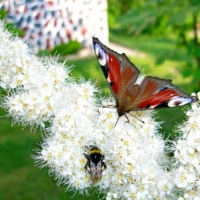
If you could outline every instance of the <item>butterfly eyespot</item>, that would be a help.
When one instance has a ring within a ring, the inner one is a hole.
[[[95,46],[95,52],[99,62],[101,66],[105,66],[107,61],[106,62],[107,58],[106,60],[106,54],[104,50],[102,49],[100,45],[96,43]]]

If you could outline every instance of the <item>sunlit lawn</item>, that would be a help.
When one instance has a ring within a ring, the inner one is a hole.
[[[47,169],[40,169],[34,165],[34,161],[29,155],[35,153],[33,150],[37,148],[42,139],[39,129],[34,134],[30,132],[29,128],[21,129],[23,128],[17,125],[12,126],[12,119],[4,117],[6,113],[0,109],[0,116],[1,114],[0,123],[1,123],[0,130],[1,137],[0,144],[0,199],[3,200],[26,200],[44,199],[53,200],[70,199],[74,194],[74,192],[65,192],[66,186],[57,186],[53,176],[49,176]],[[141,58],[135,57],[130,58],[135,65],[140,67],[141,70],[147,75],[158,76],[164,78],[169,78],[173,79],[173,83],[177,85],[188,93],[192,93],[192,87],[188,84],[191,79],[183,79],[180,73],[181,61],[177,55],[177,60],[172,61],[167,60],[160,66],[155,64],[155,56],[163,52],[173,44],[174,44],[172,40],[162,39],[158,40],[149,38],[131,38],[116,36],[111,34],[112,41],[117,41],[131,48],[136,48],[146,54],[145,57]],[[78,60],[69,60],[66,64],[71,66],[73,64],[75,66],[72,72],[72,76],[82,76],[87,80],[92,79],[96,84],[98,88],[102,91],[102,95],[106,95],[110,94],[107,84],[95,57]],[[181,122],[183,118],[182,108],[175,108],[171,109],[164,109],[159,111],[157,115],[157,120],[166,122],[163,123],[164,130],[161,130],[162,133],[170,134],[174,135],[173,130],[177,122]],[[82,199],[97,199],[97,195],[93,195],[89,197],[83,197],[82,195],[76,194],[73,199],[75,200]]]

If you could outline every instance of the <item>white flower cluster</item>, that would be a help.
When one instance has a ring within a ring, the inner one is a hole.
[[[182,194],[182,196],[179,200],[184,199],[196,200],[200,199],[200,178],[199,180],[200,174],[200,107],[198,103],[191,105],[191,109],[186,112],[187,120],[180,126],[179,127],[179,132],[183,134],[179,140],[177,142],[175,147],[175,151],[174,155],[176,160],[176,164],[177,168],[175,172],[175,184]],[[198,93],[198,98],[200,98],[200,93]]]
[[[45,59],[39,59],[28,51],[27,45],[23,43],[20,39],[14,38],[7,32],[3,28],[3,23],[0,23],[0,87],[8,91],[8,95],[5,99],[2,106],[8,110],[10,115],[17,121],[25,125],[29,124],[32,125],[39,125],[44,127],[44,121],[51,121],[51,118],[54,114],[58,108],[58,102],[61,102],[63,94],[63,89],[65,86],[67,77],[69,80],[68,74],[68,70],[64,67],[64,63],[60,64],[52,59],[49,61]]]
[[[97,186],[99,190],[107,193],[106,200],[119,199],[175,199],[178,195],[174,191],[175,184],[179,188],[184,190],[184,199],[188,195],[189,200],[192,192],[198,193],[199,161],[198,153],[200,149],[198,141],[200,141],[197,133],[199,129],[198,119],[199,107],[193,104],[192,110],[187,113],[189,119],[181,131],[186,133],[182,139],[177,142],[175,155],[180,165],[176,171],[166,169],[165,163],[169,161],[164,155],[165,141],[158,134],[159,123],[154,120],[152,111],[133,112],[119,118],[115,107],[113,99],[103,99],[100,106],[96,97],[97,90],[91,81],[85,81],[81,79],[77,84],[68,74],[69,70],[65,69],[64,64],[60,64],[53,60],[40,59],[31,54],[28,50],[27,46],[20,40],[16,38],[12,38],[10,34],[4,30],[2,22],[0,25],[0,86],[8,92],[8,96],[3,98],[2,106],[9,111],[14,120],[24,125],[39,126],[47,133],[42,143],[41,148],[34,157],[37,164],[41,167],[49,167],[49,171],[54,174],[57,179],[59,184],[65,184],[72,188],[81,192],[86,192],[89,187]],[[102,172],[102,179],[96,183],[92,182],[91,175],[84,169],[88,160],[85,155],[89,154],[91,145],[98,148],[101,154],[105,156],[104,160],[99,160],[99,164],[105,161],[106,167]]]
[[[59,110],[55,113],[55,117],[53,118],[52,123],[48,130],[49,134],[42,145],[42,149],[35,158],[39,163],[40,165],[49,166],[51,171],[55,174],[57,179],[64,184],[67,184],[78,190],[81,190],[88,187],[91,183],[91,180],[88,175],[85,171],[84,167],[86,163],[86,158],[84,157],[85,147],[86,145],[90,145],[90,141],[93,141],[99,137],[94,135],[95,129],[94,131],[93,121],[97,116],[97,110],[96,110],[94,94],[95,89],[90,82],[84,83],[73,85],[66,90],[64,94],[67,96],[68,95],[67,99],[62,99],[63,103]]]
[[[133,112],[134,117],[128,114],[127,116],[131,122],[128,124],[125,117],[121,117],[115,127],[113,127],[118,117],[115,109],[110,108],[108,109],[102,108],[100,111],[99,124],[100,124],[99,128],[104,131],[106,141],[102,145],[101,147],[106,156],[106,162],[108,166],[104,173],[104,178],[100,183],[103,188],[107,188],[109,185],[109,192],[106,199],[129,199],[127,200],[136,199],[164,199],[170,194],[173,188],[173,178],[172,173],[167,172],[161,165],[165,160],[163,149],[164,149],[164,143],[163,139],[156,135],[158,126],[159,124],[154,121],[152,117],[152,111]],[[145,124],[141,123],[136,117],[143,120]]]

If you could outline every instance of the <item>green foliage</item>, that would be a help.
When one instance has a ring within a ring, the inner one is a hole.
[[[141,1],[135,0],[126,0],[122,1],[114,0],[108,0],[108,17],[109,27],[116,27],[117,21],[119,17],[128,11],[134,6],[139,6],[144,4],[145,0],[139,0]]]
[[[6,22],[6,16],[8,15],[8,11],[1,9],[0,10],[0,19],[5,21],[5,28],[9,31],[14,35],[20,36],[20,37],[24,35],[24,31],[16,27],[15,24]]]
[[[131,35],[134,34],[136,37],[140,34],[144,34],[154,36],[159,36],[164,35],[169,37],[176,38],[176,46],[172,47],[170,51],[167,51],[157,57],[157,64],[164,62],[167,57],[173,60],[177,58],[177,51],[181,51],[186,50],[185,56],[181,58],[186,62],[182,66],[181,73],[186,77],[191,76],[196,84],[195,90],[198,91],[200,88],[200,78],[199,74],[200,62],[200,44],[198,32],[198,28],[200,20],[199,12],[200,10],[200,0],[190,0],[192,1],[184,0],[181,1],[171,0],[166,1],[162,0],[151,0],[145,1],[145,0],[140,4],[134,4],[127,12],[123,14],[117,19],[117,23],[120,24],[120,29]],[[194,75],[194,71],[197,72]]]
[[[79,42],[71,40],[70,39],[69,43],[65,43],[55,46],[51,51],[45,50],[40,50],[37,54],[37,56],[56,56],[54,55],[65,56],[70,54],[74,54],[77,53],[82,47],[82,46]]]
[[[40,50],[37,54],[37,56],[51,56],[49,55],[53,56],[57,55],[61,56],[65,56],[70,54],[74,54],[78,52],[82,47],[82,46],[79,42],[71,40],[70,39],[69,43],[65,43],[55,46],[51,51],[45,50]]]
[[[47,50],[39,50],[37,54],[37,56],[50,56],[51,55],[49,51]]]
[[[2,20],[6,19],[7,14],[8,16],[8,11],[1,9],[0,12],[0,19]]]
[[[50,54],[53,55],[57,54],[63,56],[65,56],[69,54],[74,54],[78,52],[82,47],[82,46],[79,42],[71,40],[70,39],[69,43],[64,43],[54,47],[54,49],[50,51]]]

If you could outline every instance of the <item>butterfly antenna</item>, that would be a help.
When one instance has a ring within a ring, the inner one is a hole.
[[[134,115],[133,116],[130,112],[129,114],[138,120],[142,123],[145,124],[145,122],[140,119]],[[125,114],[126,118],[128,117],[126,116]]]
[[[115,127],[116,126],[118,122],[120,117],[118,115],[118,118],[114,126]]]

